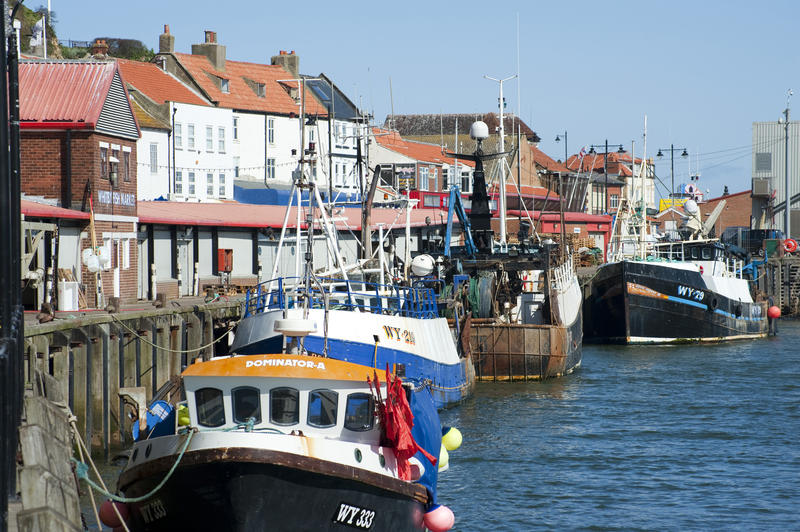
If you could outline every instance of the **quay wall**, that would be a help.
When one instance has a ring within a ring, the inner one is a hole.
[[[54,378],[66,403],[77,418],[77,429],[94,451],[102,451],[107,455],[111,446],[126,445],[131,440],[129,410],[118,394],[120,388],[140,386],[145,388],[148,399],[198,357],[206,360],[213,356],[215,351],[227,352],[227,332],[240,317],[240,301],[231,301],[197,305],[132,311],[115,314],[101,314],[54,321],[42,324],[26,324],[24,370],[26,386],[33,385],[37,370]]]

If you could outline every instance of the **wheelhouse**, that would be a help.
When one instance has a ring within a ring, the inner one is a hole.
[[[354,441],[377,441],[379,434],[375,400],[365,375],[363,379],[339,380],[334,374],[340,374],[340,366],[348,363],[320,357],[281,356],[270,360],[258,355],[229,357],[200,364],[196,371],[191,365],[184,374],[184,386],[191,424],[201,431],[236,430],[310,435]],[[233,363],[247,370],[239,373],[229,372]],[[330,366],[333,374],[327,372],[326,366]],[[290,368],[283,371],[274,371],[281,368]],[[277,364],[270,367],[267,362]]]

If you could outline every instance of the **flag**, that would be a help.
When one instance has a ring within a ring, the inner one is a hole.
[[[32,27],[32,34],[30,40],[30,47],[41,46],[44,42],[44,24],[45,18],[44,16]]]
[[[578,157],[581,161],[584,158],[587,152],[586,150],[586,146],[583,146],[580,151],[578,155]]]

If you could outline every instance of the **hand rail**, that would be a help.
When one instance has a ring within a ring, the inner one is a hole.
[[[403,286],[335,278],[321,277],[319,286],[312,286],[309,294],[300,277],[282,277],[262,282],[246,292],[244,317],[270,310],[284,310],[293,308],[300,295],[309,297],[310,308],[323,308],[324,304],[322,290],[326,291],[330,308],[425,319],[438,318],[438,308],[435,292],[432,288]],[[277,289],[271,288],[276,282]]]

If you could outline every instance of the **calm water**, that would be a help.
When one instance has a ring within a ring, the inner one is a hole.
[[[462,406],[442,413],[443,423],[459,427],[465,437],[462,447],[450,455],[450,470],[440,475],[440,501],[454,509],[458,531],[608,530],[800,530],[800,323],[782,322],[778,338],[707,346],[655,347],[584,347],[583,365],[574,375],[544,383],[478,384],[476,396]],[[111,486],[118,468],[108,464],[102,470]],[[84,498],[84,512],[91,524],[89,501]]]
[[[479,384],[475,399],[442,414],[443,424],[457,426],[465,436],[462,448],[450,454],[450,470],[440,475],[440,500],[455,511],[457,531],[539,530],[800,530],[800,323],[782,322],[778,338],[704,346],[654,347],[584,346],[583,366],[569,377],[544,383]]]

